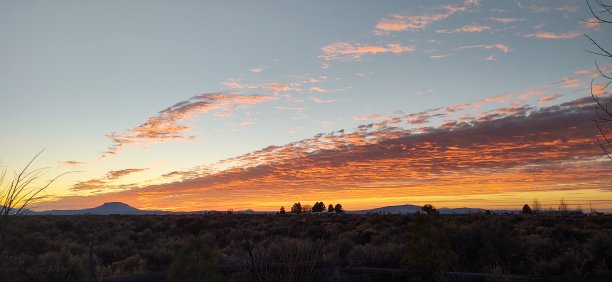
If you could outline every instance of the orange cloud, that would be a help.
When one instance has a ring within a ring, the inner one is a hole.
[[[576,38],[582,35],[582,33],[578,32],[572,32],[559,34],[551,32],[540,32],[536,33],[530,34],[525,34],[524,37],[530,38],[551,39],[571,39]]]
[[[478,195],[532,191],[556,191],[566,189],[612,189],[607,178],[601,176],[612,174],[612,163],[604,159],[593,139],[598,133],[590,120],[593,114],[591,97],[586,97],[571,102],[539,109],[519,105],[495,110],[475,117],[450,120],[437,127],[425,127],[418,131],[389,126],[384,123],[362,125],[352,132],[339,131],[319,134],[312,138],[279,146],[272,146],[226,161],[235,165],[215,173],[201,173],[196,169],[188,179],[80,199],[80,203],[110,198],[117,200],[125,199],[136,206],[180,210],[195,210],[227,208],[273,210],[284,204],[305,199],[319,198],[352,203],[354,208],[367,205],[368,199],[377,198],[377,205],[384,205],[384,199],[407,196],[439,196]],[[430,115],[443,111],[443,108],[428,111]]]
[[[467,10],[467,6],[449,6],[438,7],[436,10],[442,10],[439,12],[428,12],[422,15],[408,15],[396,14],[392,15],[388,18],[385,18],[378,22],[373,33],[379,35],[387,34],[391,32],[404,31],[419,31],[425,29],[431,24],[445,19],[458,12],[463,12]]]
[[[84,162],[76,161],[66,161],[62,162],[63,165],[70,166],[79,166],[85,164]]]
[[[71,191],[80,192],[86,191],[99,193],[100,192],[107,192],[107,194],[109,190],[114,190],[127,189],[136,187],[136,184],[122,185],[115,185],[112,183],[113,181],[130,174],[139,172],[149,169],[147,168],[132,168],[128,169],[110,171],[102,178],[91,179],[86,181],[82,181],[78,182],[70,188]]]
[[[127,169],[111,171],[107,173],[106,178],[109,180],[115,180],[124,176],[134,173],[143,171],[149,169],[147,168],[130,168],[132,169]]]
[[[593,84],[592,87],[591,92],[592,90],[593,95],[600,97],[603,97],[608,95],[607,86],[609,85],[600,83],[601,84]]]
[[[340,60],[344,61],[359,60],[364,55],[368,54],[391,53],[398,54],[406,52],[413,52],[416,48],[413,46],[406,46],[398,44],[393,44],[393,43],[381,46],[362,44],[358,43],[354,44],[340,41],[321,48],[323,54],[319,56],[321,58],[327,61],[334,60]]]
[[[106,185],[107,184],[105,181],[98,179],[92,179],[85,181],[76,183],[71,189],[73,191],[84,191],[99,190],[103,189]]]
[[[159,112],[159,116],[148,118],[145,123],[119,134],[113,133],[106,136],[114,143],[103,153],[102,157],[108,157],[116,154],[125,146],[131,144],[145,144],[157,142],[165,142],[171,140],[188,140],[195,137],[189,136],[182,135],[191,129],[191,126],[181,124],[186,120],[194,117],[200,114],[215,110],[221,110],[228,114],[238,108],[275,99],[275,96],[257,95],[242,95],[223,93],[208,93],[195,96],[189,100],[180,102]]]

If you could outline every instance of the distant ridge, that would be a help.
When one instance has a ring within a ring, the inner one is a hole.
[[[38,214],[41,215],[79,215],[83,214],[102,215],[120,214],[131,215],[159,214],[171,214],[172,212],[161,211],[157,210],[141,210],[133,207],[121,202],[109,202],[101,205],[97,207],[87,209],[67,210],[51,210],[38,212],[34,212],[28,213],[34,215]]]
[[[214,211],[200,211],[180,212],[176,212],[157,210],[141,210],[121,202],[108,202],[93,208],[69,210],[50,210],[37,212],[35,211],[28,211],[27,214],[32,215],[109,215],[154,215],[187,214],[207,214],[216,212]],[[243,214],[248,214],[273,213],[271,212],[257,212],[249,209],[244,211],[237,211],[232,213]]]
[[[181,212],[176,212],[156,210],[141,210],[121,202],[109,202],[93,208],[69,210],[52,210],[36,212],[37,211],[26,211],[30,215],[85,215],[89,214],[94,215],[112,215],[116,214],[123,215],[158,215],[181,214],[208,214],[216,211],[203,211]],[[422,206],[406,204],[407,205],[388,206],[364,210],[346,211],[349,214],[413,214],[421,211]],[[478,208],[465,208],[442,208],[438,209],[441,214],[464,214],[485,213],[486,210]],[[276,213],[271,211],[265,212],[255,211],[248,209],[243,211],[235,211],[232,213],[241,214],[269,214]]]
[[[421,211],[422,206],[406,204],[407,205],[387,206],[383,207],[364,210],[351,211],[347,211],[347,213],[356,214],[380,213],[381,214],[412,214]],[[462,214],[485,213],[486,210],[478,208],[469,208],[465,207],[463,208],[441,208],[437,210],[442,214]]]

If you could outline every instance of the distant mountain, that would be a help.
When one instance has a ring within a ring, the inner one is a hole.
[[[407,204],[406,205],[390,206],[383,207],[365,210],[347,211],[347,213],[354,214],[382,213],[393,214],[412,214],[421,211],[422,207],[423,206],[419,206]],[[441,214],[463,214],[480,213],[484,213],[486,210],[478,208],[469,208],[466,207],[462,208],[442,208],[438,209]]]
[[[120,214],[131,215],[158,214],[171,214],[172,212],[161,211],[155,210],[141,210],[130,206],[124,203],[118,202],[109,202],[94,208],[73,210],[53,210],[37,212],[30,213],[30,214],[51,215],[79,215],[83,214],[102,215]]]
[[[407,205],[389,206],[383,207],[365,210],[349,211],[347,211],[347,213],[352,214],[359,214],[378,213],[403,214],[416,213],[416,212],[421,210],[421,208],[423,207],[414,205],[406,204]]]
[[[70,210],[50,210],[37,212],[35,211],[28,211],[27,214],[32,215],[85,215],[89,214],[94,215],[111,215],[115,214],[126,215],[164,215],[177,214],[175,215],[184,214],[200,214],[221,213],[225,212],[209,211],[176,212],[156,210],[141,210],[133,207],[121,202],[109,202],[93,208]],[[236,211],[237,214],[268,214],[272,212],[257,212],[249,209],[244,211]]]
[[[441,208],[437,210],[439,210],[441,214],[468,214],[481,213],[485,213],[486,211],[485,209],[475,208],[470,208],[465,207],[461,208]]]

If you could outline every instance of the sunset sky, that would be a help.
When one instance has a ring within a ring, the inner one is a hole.
[[[596,60],[604,71],[612,71],[610,63],[584,50],[596,51],[583,34],[588,34],[604,46],[612,46],[609,26],[596,24],[584,1],[497,1],[489,0],[443,1],[0,1],[0,133],[0,163],[10,174],[24,166],[33,155],[45,148],[35,166],[50,168],[44,179],[72,170],[46,191],[47,199],[38,210],[93,207],[109,201],[120,201],[142,209],[185,210],[275,210],[295,202],[342,203],[345,209],[353,210],[390,205],[431,203],[438,207],[478,207],[490,209],[517,209],[536,198],[555,209],[562,198],[575,207],[612,211],[612,163],[597,146],[590,87],[600,96],[611,95],[593,64]]]

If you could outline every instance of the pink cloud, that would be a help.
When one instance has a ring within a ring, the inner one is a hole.
[[[505,53],[507,53],[511,51],[511,50],[507,45],[503,44],[482,44],[480,45],[468,45],[459,47],[460,50],[465,49],[470,49],[474,48],[481,49],[486,49],[488,50],[493,49],[497,49],[502,52]]]
[[[455,112],[463,110],[469,107],[470,104],[469,104],[465,103],[467,104],[462,104],[451,106],[446,107],[445,110],[450,113],[455,113]]]
[[[538,102],[541,105],[549,103],[554,101],[563,96],[564,95],[558,94],[552,94],[554,95],[546,96],[545,96],[539,99]]]
[[[593,95],[600,97],[606,96],[608,95],[607,90],[607,85],[605,84],[593,84],[592,88],[591,92],[592,90]]]
[[[576,5],[568,5],[570,4],[566,5],[556,8],[557,11],[564,12],[574,13],[578,11],[580,7]]]
[[[412,52],[415,50],[415,46],[403,46],[405,45],[391,43],[384,46],[361,44],[357,43],[355,44],[338,41],[338,42],[322,47],[323,54],[319,56],[321,58],[327,61],[334,60],[340,60],[344,61],[359,60],[363,55],[370,54],[389,53],[398,54],[406,52]]]
[[[254,73],[259,73],[263,72],[264,68],[263,70],[263,67],[254,67],[249,70]]]
[[[489,20],[501,23],[510,23],[515,22],[521,20],[516,18],[512,18],[494,17],[490,17]]]
[[[336,101],[337,100],[332,99],[328,100],[323,100],[316,98],[313,97],[309,99],[315,103],[319,104],[320,103],[332,103]]]
[[[223,84],[231,90],[245,90],[243,89],[258,90],[258,89],[273,92],[278,92],[299,91],[303,91],[300,87],[301,84],[299,83],[286,84],[277,82],[255,83],[243,83],[237,79],[231,78],[224,81]]]
[[[601,24],[601,23],[602,22],[595,18],[589,18],[589,19],[582,21],[581,20],[581,24],[590,29],[594,29],[598,28]]]
[[[452,30],[446,30],[442,29],[435,31],[438,33],[454,33],[473,32],[477,32],[490,31],[492,27],[481,25],[469,25],[471,26],[466,26]]]
[[[445,6],[437,8],[441,12],[429,12],[422,15],[408,15],[396,14],[392,15],[388,18],[385,18],[378,22],[375,28],[374,33],[378,35],[388,34],[389,32],[406,31],[420,31],[426,28],[431,24],[445,19],[458,12],[463,12],[467,10],[466,6]]]
[[[550,39],[571,39],[576,38],[582,35],[582,33],[578,32],[572,32],[559,34],[551,32],[537,32],[539,33],[528,34],[524,35],[524,37],[529,38]]]
[[[496,102],[502,103],[503,102],[509,101],[513,96],[512,94],[507,94],[505,95],[499,95],[485,98],[481,100],[474,103],[473,105],[475,109],[477,109],[481,107],[483,105],[487,103]]]
[[[327,92],[327,90],[323,88],[315,86],[311,87],[309,89],[310,92],[316,92],[323,93]]]
[[[355,121],[361,121],[376,120],[387,119],[391,119],[391,116],[387,115],[379,114],[372,114],[374,115],[367,116],[363,116],[353,117],[352,119]]]
[[[300,112],[304,111],[306,109],[303,107],[291,107],[277,106],[279,107],[274,107],[274,109],[285,110]]]
[[[523,100],[526,99],[527,99],[533,96],[538,96],[543,94],[549,86],[544,86],[546,87],[531,88],[525,91],[519,95],[519,98]]]
[[[573,77],[565,77],[567,78],[563,78],[562,83],[563,83],[562,86],[564,88],[578,88],[582,86],[584,84],[577,79]]]
[[[451,55],[449,54],[442,54],[440,55],[431,55],[430,58],[434,59],[438,59],[445,58]]]

